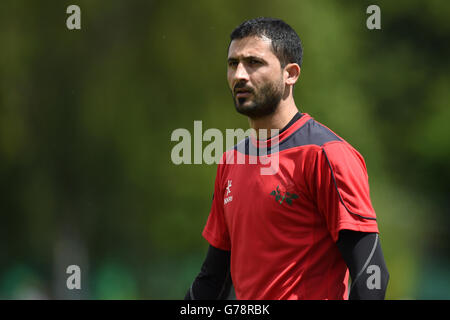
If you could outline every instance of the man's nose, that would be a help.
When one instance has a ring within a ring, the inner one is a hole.
[[[249,79],[249,75],[245,67],[242,63],[239,63],[236,68],[236,71],[234,77],[235,82],[246,81],[250,80]]]

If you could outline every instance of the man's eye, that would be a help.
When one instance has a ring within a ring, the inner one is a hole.
[[[229,67],[233,67],[237,66],[237,62],[235,61],[229,61],[228,64]]]
[[[250,64],[255,65],[260,63],[260,61],[253,59],[251,59],[250,62]]]

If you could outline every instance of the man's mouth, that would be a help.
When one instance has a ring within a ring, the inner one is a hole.
[[[235,94],[236,98],[244,98],[248,97],[251,93],[252,92],[247,91],[245,92],[239,92]]]
[[[235,97],[238,98],[245,98],[251,95],[252,93],[253,92],[249,89],[243,88],[237,88],[239,89],[235,89]]]

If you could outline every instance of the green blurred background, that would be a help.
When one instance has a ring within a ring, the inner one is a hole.
[[[2,0],[0,4],[0,299],[181,299],[201,266],[208,245],[201,235],[210,208],[216,165],[174,165],[171,161],[171,132],[180,127],[193,132],[193,120],[203,120],[203,128],[248,128],[247,119],[235,112],[226,81],[226,57],[230,31],[245,19],[263,16],[281,17],[298,32],[305,46],[301,79],[294,91],[298,107],[329,127],[357,148],[365,158],[368,169],[373,204],[377,212],[383,249],[391,277],[387,294],[387,299],[450,299],[450,206],[448,200],[450,172],[450,1],[432,1],[226,1],[36,1]],[[81,290],[68,291],[66,268],[72,264],[80,265],[82,271]],[[81,7],[81,30],[68,31],[66,9],[71,3]],[[381,7],[381,30],[368,30],[366,9],[372,3]]]

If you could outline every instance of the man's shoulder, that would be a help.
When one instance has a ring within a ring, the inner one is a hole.
[[[306,123],[299,128],[288,137],[280,143],[280,151],[288,149],[306,146],[317,147],[321,147],[328,143],[333,142],[346,142],[330,129],[324,125],[312,118],[310,118]]]
[[[286,150],[302,147],[309,148],[317,151],[331,144],[338,144],[357,151],[352,145],[337,134],[332,130],[323,124],[309,116],[306,122],[279,142],[279,144],[265,150],[263,154],[270,154],[274,152],[280,152]],[[225,160],[234,157],[238,154],[255,155],[256,149],[251,141],[251,137],[247,136],[223,153],[221,163],[229,163]]]
[[[330,162],[343,164],[353,162],[353,159],[356,159],[365,166],[365,162],[363,157],[357,149],[346,140],[341,137],[328,127],[312,118],[299,128],[287,139],[280,143],[280,151],[286,150],[290,150],[295,153],[300,152],[299,160],[314,163],[322,158],[326,163]]]

